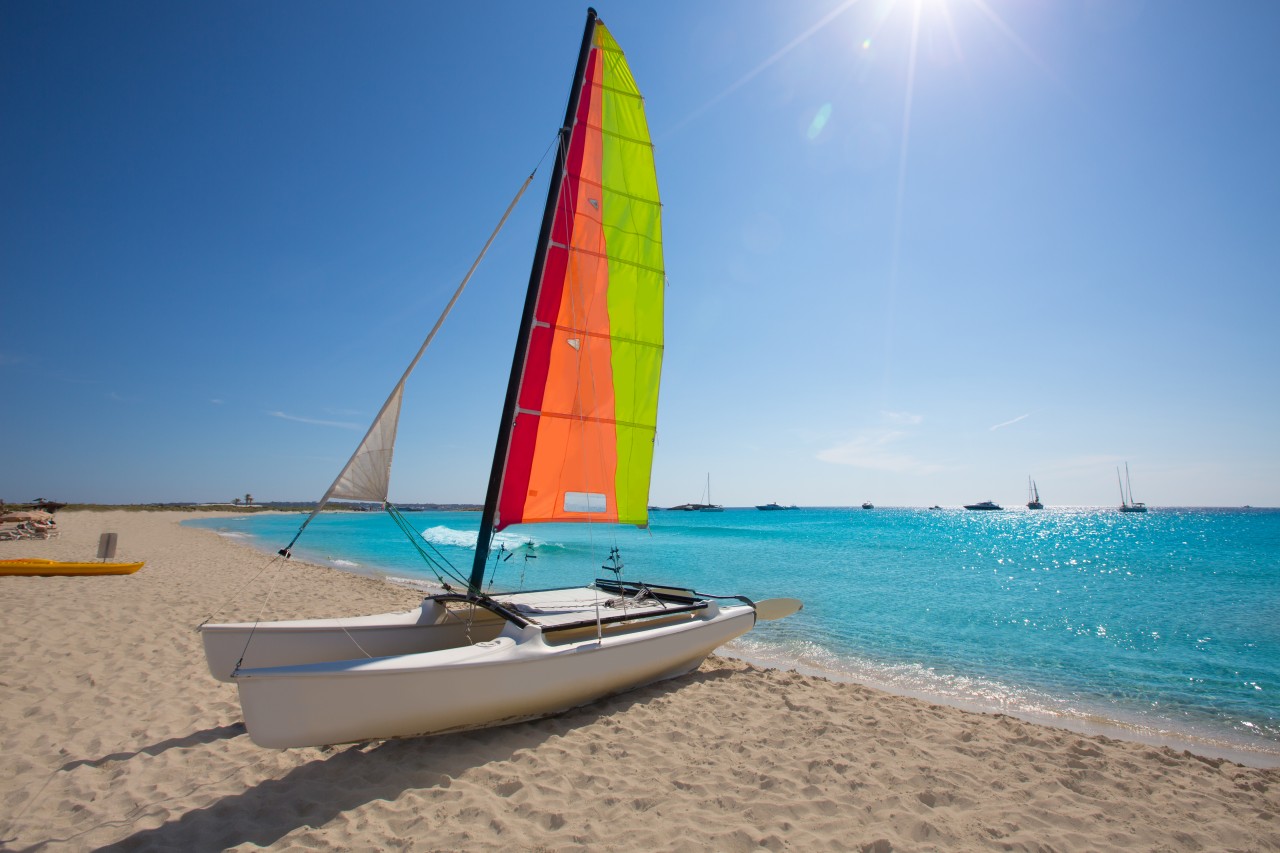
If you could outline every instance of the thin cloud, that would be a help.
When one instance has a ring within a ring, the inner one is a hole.
[[[994,431],[1011,425],[1021,421],[1031,416],[1032,413],[1026,413],[1008,421],[992,426],[989,431]]]
[[[358,430],[363,427],[358,424],[343,422],[314,419],[291,415],[283,412],[275,411],[266,413],[270,416],[290,421],[314,425],[332,427],[353,430]]]
[[[901,430],[883,429],[868,429],[849,440],[819,452],[816,458],[826,462],[873,470],[912,474],[931,474],[942,470],[941,466],[924,462],[909,454],[900,451],[895,446],[909,435]]]
[[[215,399],[210,399],[210,403],[214,405],[223,405],[225,401],[221,399]]]
[[[1089,454],[1048,461],[1041,469],[1056,473],[1080,474],[1093,472],[1098,469],[1109,470],[1124,463],[1124,457],[1113,454]]]
[[[882,411],[880,414],[886,423],[901,425],[918,425],[923,422],[923,416],[907,412],[896,412]]]

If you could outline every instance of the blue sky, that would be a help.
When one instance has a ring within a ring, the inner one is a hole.
[[[1279,5],[1271,2],[907,0],[846,2],[705,1],[598,5],[645,91],[664,204],[667,274],[667,346],[652,502],[697,501],[709,471],[716,502],[913,505],[1024,501],[1028,474],[1048,504],[1115,504],[1115,466],[1131,462],[1136,497],[1153,505],[1280,505],[1280,335],[1280,192]],[[108,502],[317,498],[336,474],[525,176],[541,160],[561,116],[586,8],[579,3],[407,3],[14,3],[0,5],[0,370],[5,391],[0,410],[0,498]],[[481,501],[547,178],[544,168],[409,385],[391,497],[403,501]]]

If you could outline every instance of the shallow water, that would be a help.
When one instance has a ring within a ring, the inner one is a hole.
[[[1082,723],[1114,721],[1134,731],[1280,755],[1280,510],[1155,509],[1142,516],[1093,507],[982,513],[955,510],[823,508],[773,512],[734,508],[718,513],[656,511],[649,531],[592,525],[536,525],[503,531],[492,581],[499,590],[581,584],[600,574],[612,546],[620,547],[627,579],[692,586],[706,593],[801,597],[806,609],[792,618],[762,624],[730,650],[777,665],[790,665],[973,707]],[[319,516],[293,550],[300,557],[356,571],[422,581],[436,580],[403,534],[383,513],[332,513]],[[428,543],[465,576],[470,567],[479,514],[423,512],[404,515]],[[234,534],[272,553],[291,539],[303,516],[274,514],[190,522]]]

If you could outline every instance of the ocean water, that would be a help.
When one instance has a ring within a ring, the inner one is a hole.
[[[705,593],[802,598],[805,610],[785,620],[764,622],[726,651],[771,665],[790,666],[972,708],[1001,711],[1093,731],[1119,725],[1119,735],[1252,752],[1266,763],[1280,762],[1280,510],[1169,508],[1140,515],[1095,508],[970,512],[958,510],[823,508],[764,513],[752,508],[713,513],[655,511],[649,530],[593,525],[538,525],[509,529],[498,536],[507,551],[493,568],[492,583],[502,590],[583,584],[600,575],[612,546],[620,548],[626,579],[691,586]],[[316,519],[293,550],[297,556],[352,571],[418,581],[436,580],[403,534],[384,513],[326,513]],[[478,513],[406,512],[422,539],[467,575],[479,521]],[[270,553],[289,543],[303,516],[274,514],[189,522],[240,538]]]

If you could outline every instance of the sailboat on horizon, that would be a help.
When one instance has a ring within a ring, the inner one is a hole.
[[[1145,503],[1139,502],[1135,502],[1132,497],[1132,493],[1131,484],[1129,480],[1129,468],[1126,460],[1125,467],[1125,478],[1123,482],[1120,481],[1119,467],[1117,467],[1117,476],[1120,487],[1122,502],[1119,508],[1120,512],[1129,513],[1144,513],[1148,511]],[[1126,494],[1126,485],[1128,486]]]
[[[710,490],[710,475],[708,472],[704,492],[701,497],[704,502],[688,503],[670,507],[669,509],[675,511],[718,512],[724,512],[724,506],[711,503]]]
[[[1043,509],[1043,505],[1040,500],[1038,493],[1038,489],[1033,479],[1029,477],[1028,482],[1029,486],[1027,508],[1035,510]]]
[[[309,523],[330,500],[380,502],[440,581],[441,589],[407,612],[345,618],[200,625],[207,663],[214,678],[236,683],[248,733],[260,746],[288,748],[464,730],[547,716],[602,697],[691,672],[717,647],[751,630],[759,619],[781,618],[801,609],[799,600],[706,595],[688,587],[623,580],[623,562],[615,546],[603,568],[614,576],[581,587],[501,593],[484,582],[504,553],[491,548],[494,535],[508,526],[541,522],[646,525],[663,347],[663,265],[660,203],[643,102],[620,47],[592,9],[588,11],[517,338],[473,561],[468,574],[434,550],[386,498],[404,384],[471,275],[466,277],[343,470],[281,555],[285,559]]]
[[[710,475],[708,472],[706,484],[706,502],[698,507],[699,511],[704,512],[723,512],[725,507],[713,503],[711,498]]]

